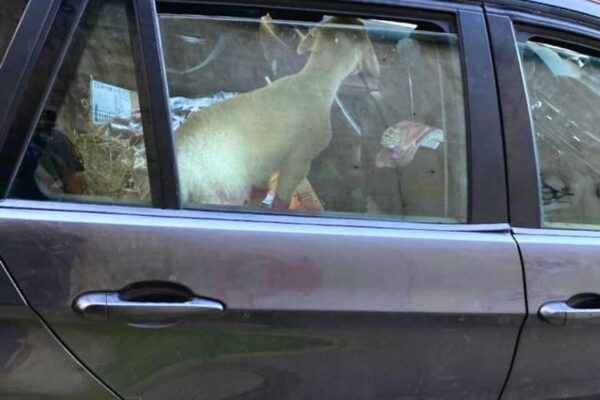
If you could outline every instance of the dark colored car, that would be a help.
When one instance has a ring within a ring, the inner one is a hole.
[[[592,1],[402,1],[2,0],[0,10],[0,399],[591,399],[600,396],[600,7]]]

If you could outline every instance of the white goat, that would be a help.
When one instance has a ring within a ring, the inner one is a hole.
[[[307,62],[299,73],[282,78],[270,85],[216,104],[192,114],[178,130],[176,141],[179,171],[183,201],[196,203],[240,205],[248,204],[252,188],[268,188],[269,179],[275,172],[279,172],[274,206],[286,208],[296,187],[308,174],[312,161],[328,144],[331,138],[330,111],[336,94],[343,80],[357,70],[364,70],[378,77],[379,66],[375,53],[361,22],[353,18],[334,17],[314,29],[303,39],[298,48],[298,53],[311,52]]]

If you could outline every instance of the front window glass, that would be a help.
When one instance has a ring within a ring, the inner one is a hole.
[[[459,49],[457,35],[420,29],[417,24],[388,21],[326,16],[319,21],[288,21],[265,14],[260,18],[166,15],[159,17],[166,65],[180,180],[185,207],[328,215],[381,217],[436,222],[466,222],[467,186],[465,117]]]
[[[143,205],[150,204],[150,193],[131,37],[136,26],[127,11],[125,0],[92,0],[87,6],[82,21],[79,25],[53,88],[26,152],[15,182],[11,190],[11,197],[33,200],[92,202]]]
[[[534,125],[541,189],[541,201],[543,205],[543,226],[565,228],[575,227],[600,228],[600,127],[597,114],[600,109],[600,56],[591,52],[574,50],[540,41],[530,40],[520,46],[523,66]]]

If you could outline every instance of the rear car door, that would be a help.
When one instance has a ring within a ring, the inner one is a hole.
[[[499,115],[485,21],[481,8],[429,2],[390,5],[332,2],[309,6],[279,2],[244,5],[214,2],[91,1],[63,1],[39,58],[6,126],[0,157],[9,166],[0,171],[4,199],[0,205],[0,254],[29,302],[71,350],[106,385],[125,398],[163,399],[278,398],[383,399],[392,398],[497,399],[507,376],[525,307],[520,258],[507,223],[505,176]],[[298,177],[290,197],[283,199],[294,161],[309,159],[309,168]],[[237,181],[249,187],[242,202],[227,192]],[[266,171],[266,181],[252,177]],[[301,135],[322,134],[308,141]]]
[[[600,73],[600,36],[597,19],[548,9],[543,17],[518,10],[489,8],[488,17],[497,69],[505,128],[511,221],[522,256],[527,284],[528,315],[516,355],[514,367],[504,397],[533,399],[596,398],[600,393],[599,379],[598,324],[600,274],[598,270],[600,255],[599,183],[600,135],[597,122],[597,111],[600,104],[598,80]]]

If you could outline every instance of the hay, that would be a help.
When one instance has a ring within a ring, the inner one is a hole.
[[[90,126],[88,132],[78,132],[74,129],[66,128],[65,132],[79,154],[85,166],[85,174],[87,184],[86,195],[98,197],[109,197],[117,200],[132,199],[150,201],[150,189],[146,164],[143,138],[137,136],[125,138],[108,134],[108,125],[98,127]]]

